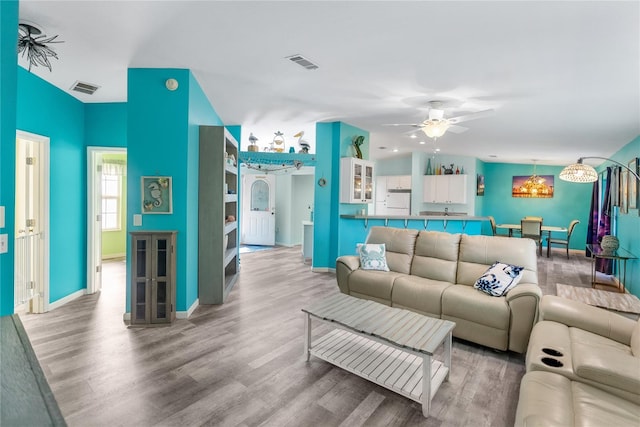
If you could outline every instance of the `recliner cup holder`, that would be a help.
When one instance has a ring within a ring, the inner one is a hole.
[[[546,354],[551,355],[549,356],[562,357],[563,355],[563,353],[557,350],[550,348],[542,348],[542,351]]]
[[[543,357],[541,360],[543,364],[547,365],[548,366],[558,368],[563,366],[563,363],[559,360],[549,357]]]

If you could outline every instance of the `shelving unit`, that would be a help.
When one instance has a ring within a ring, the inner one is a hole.
[[[200,304],[222,304],[235,284],[239,270],[238,205],[238,143],[230,133],[222,126],[200,126],[199,169],[199,259],[198,284]],[[235,158],[235,164],[227,163],[227,155]],[[225,221],[230,215],[236,219],[230,222]],[[227,242],[225,246],[225,235]]]
[[[176,316],[175,263],[176,257],[175,249],[176,241],[176,231],[142,231],[138,232],[131,232],[131,247],[133,253],[131,267],[131,326],[149,326],[172,323]]]

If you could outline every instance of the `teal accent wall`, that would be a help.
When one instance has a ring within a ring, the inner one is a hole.
[[[365,143],[360,147],[364,159],[368,159],[369,153],[369,132],[342,122],[316,123],[316,159],[314,207],[314,231],[313,268],[327,268],[334,269],[336,259],[342,250],[342,233],[348,233],[347,225],[341,223],[339,214],[353,214],[358,210],[366,207],[366,204],[346,204],[340,203],[340,157],[350,157],[353,151],[351,147],[353,137],[359,135],[365,136]],[[327,182],[326,187],[320,187],[317,183],[320,178],[324,178]]]
[[[0,234],[8,234],[8,242],[14,242],[15,237],[14,232],[15,180],[15,146],[16,130],[17,62],[18,6],[18,0],[1,0],[0,5],[0,178],[0,206],[5,206],[5,227],[0,229]],[[13,244],[9,243],[8,253],[0,254],[0,316],[14,314],[14,255]]]
[[[617,212],[616,222],[617,226],[616,235],[618,237],[621,247],[628,250],[639,259],[628,261],[625,286],[630,293],[640,297],[640,213],[638,209],[629,210],[627,214],[621,214]],[[628,166],[629,161],[636,157],[640,157],[640,136],[638,136],[624,147],[610,157],[613,159]],[[598,169],[602,170],[608,166],[615,166],[609,162],[604,162]],[[585,186],[591,191],[591,185],[587,185],[573,184],[576,186]]]
[[[584,249],[586,242],[586,231],[588,222],[592,187],[588,185],[580,186],[560,180],[558,176],[563,166],[554,166],[536,165],[536,174],[541,175],[554,175],[554,198],[515,198],[511,196],[512,186],[512,177],[518,175],[531,175],[533,171],[533,164],[484,163],[485,185],[485,194],[483,202],[482,215],[493,215],[497,223],[519,223],[523,216],[541,216],[545,225],[568,226],[571,220],[576,219],[580,220],[572,236],[570,245],[571,249]]]
[[[207,99],[195,78],[188,69],[128,69],[128,105],[127,140],[136,142],[128,145],[128,194],[127,205],[129,230],[178,230],[176,254],[176,311],[186,311],[197,300],[198,242],[198,191],[199,125],[221,125],[222,122]],[[132,215],[141,213],[140,196],[140,180],[142,176],[172,176],[173,213],[168,215],[143,214],[143,226],[133,227]],[[169,78],[175,78],[180,85],[176,91],[166,90],[165,81]],[[127,311],[130,310],[129,292],[127,292]],[[130,289],[130,280],[127,274],[127,289]],[[130,272],[130,260],[128,256],[127,269]]]
[[[83,103],[19,66],[18,71],[17,129],[45,136],[50,138],[50,284],[49,304],[75,292],[86,288],[86,204],[86,152],[84,142],[84,107]]]
[[[85,112],[85,144],[89,147],[93,146],[104,147],[127,147],[127,103],[90,103],[84,104]]]

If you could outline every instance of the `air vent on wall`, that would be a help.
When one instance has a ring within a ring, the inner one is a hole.
[[[298,54],[290,56],[286,57],[286,59],[288,59],[293,62],[307,69],[308,70],[312,70],[317,69],[320,67],[301,55]]]
[[[88,83],[77,81],[76,81],[71,88],[71,90],[91,95],[99,88],[99,86]]]

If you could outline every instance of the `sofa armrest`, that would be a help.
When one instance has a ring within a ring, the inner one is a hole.
[[[360,258],[357,256],[340,256],[336,261],[336,276],[338,285],[341,292],[350,295],[349,284],[349,277],[352,272],[358,270],[360,266]]]
[[[546,320],[553,321],[564,324],[570,327],[575,327],[619,342],[626,345],[630,345],[631,337],[636,322],[607,310],[589,305],[581,302],[550,295],[545,295],[542,299],[540,305],[540,313],[541,319]]]
[[[540,300],[542,297],[542,292],[539,286],[535,284],[529,283],[521,283],[513,288],[507,292],[506,297],[508,303],[518,298],[527,297],[532,297],[538,300],[536,306],[538,305]]]
[[[527,348],[532,329],[538,319],[538,308],[542,292],[538,285],[530,283],[522,283],[508,291],[505,297],[510,309],[511,317],[511,322],[509,332],[509,350],[520,353],[525,353]]]
[[[638,395],[640,394],[640,358],[634,356],[623,352],[612,349],[604,348],[598,348],[596,352],[592,347],[577,345],[572,352],[572,360],[574,368],[574,372],[580,377],[597,383]]]

